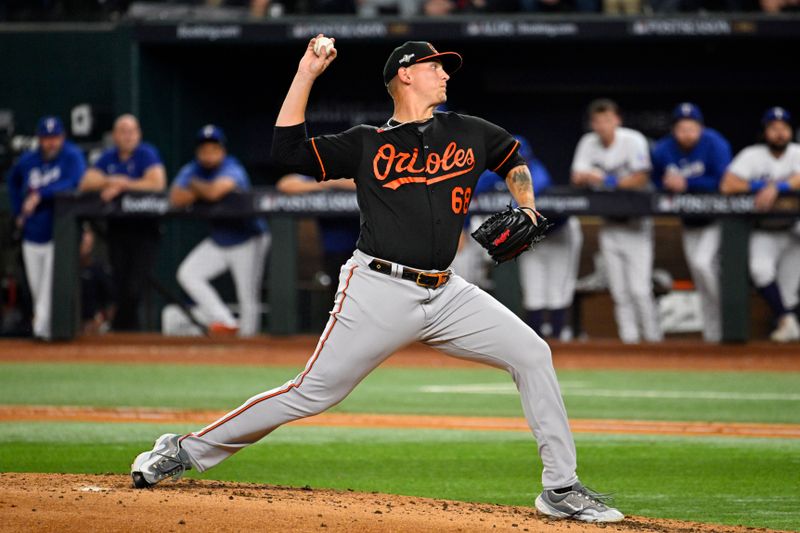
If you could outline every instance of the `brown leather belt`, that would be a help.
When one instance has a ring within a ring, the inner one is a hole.
[[[397,268],[401,270],[400,278],[414,282],[420,286],[433,289],[438,288],[446,284],[452,275],[452,271],[432,272],[426,272],[404,267],[398,265]],[[368,265],[371,270],[391,276],[394,265],[390,262],[377,259],[373,259]]]

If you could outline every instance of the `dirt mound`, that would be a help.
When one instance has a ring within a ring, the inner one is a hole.
[[[0,473],[0,531],[174,531],[318,531],[400,532],[543,531],[576,533],[601,530],[619,532],[721,532],[768,531],[742,527],[732,527],[633,517],[621,523],[607,526],[548,520],[538,515],[533,508],[470,503],[400,496],[305,488],[301,489],[225,482],[188,480],[160,485],[154,490],[133,490],[128,476]]]

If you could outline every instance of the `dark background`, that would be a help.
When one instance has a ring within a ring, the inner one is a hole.
[[[767,40],[755,43],[747,41],[719,43],[702,41],[626,43],[436,42],[438,50],[457,50],[464,56],[464,66],[449,82],[448,109],[481,116],[515,133],[525,134],[556,180],[565,183],[575,144],[585,129],[585,107],[593,99],[601,96],[616,99],[623,109],[625,123],[656,139],[669,131],[669,111],[680,101],[693,101],[702,107],[708,125],[721,131],[737,150],[758,139],[761,113],[769,106],[781,105],[792,111],[797,105],[800,83],[800,71],[787,65],[787,44]],[[142,117],[147,134],[164,145],[178,144],[172,157],[189,157],[191,150],[191,133],[207,121],[221,124],[229,133],[232,149],[240,154],[258,182],[267,183],[276,176],[268,156],[272,126],[302,50],[302,44],[294,43],[267,47],[223,46],[212,47],[150,46],[142,48]],[[336,132],[360,122],[379,124],[391,115],[391,104],[381,80],[381,69],[394,43],[338,43],[339,58],[315,85],[307,115],[311,134]]]
[[[708,125],[722,131],[736,151],[758,139],[760,116],[768,106],[779,105],[800,114],[800,73],[791,60],[800,38],[800,30],[796,37],[721,38],[703,37],[640,40],[517,40],[513,39],[432,41],[440,49],[462,52],[465,66],[450,80],[448,109],[481,116],[528,138],[556,181],[565,183],[574,147],[585,127],[585,106],[596,97],[612,97],[621,105],[626,124],[656,139],[669,131],[669,112],[677,102],[688,100],[701,105]],[[132,111],[141,117],[145,138],[160,148],[171,176],[191,157],[194,131],[208,122],[219,123],[228,133],[231,151],[243,160],[256,184],[269,184],[279,177],[269,158],[272,125],[303,49],[303,40],[287,39],[269,43],[217,44],[137,44],[130,27],[75,31],[0,31],[0,108],[13,112],[14,135],[31,135],[37,117],[49,113],[61,115],[69,124],[71,110],[82,102],[91,104],[96,123],[91,136],[74,139],[88,148],[96,146],[116,114]],[[393,39],[371,41],[339,39],[339,58],[315,85],[308,112],[309,131],[314,134],[335,132],[361,122],[380,124],[391,114],[391,103],[382,83],[381,70],[390,50],[400,42]],[[0,133],[0,171],[8,167],[13,156],[6,130]]]
[[[272,126],[305,45],[304,38],[291,36],[291,25],[245,24],[243,38],[227,42],[182,42],[174,37],[174,27],[122,24],[67,26],[36,26],[0,25],[0,174],[10,166],[21,140],[32,135],[37,118],[45,114],[59,114],[70,129],[74,107],[89,103],[94,123],[89,135],[71,137],[88,152],[99,149],[115,115],[131,111],[141,118],[145,139],[159,148],[172,181],[180,166],[192,158],[194,132],[205,123],[218,123],[228,134],[230,151],[243,161],[255,186],[273,184],[280,174],[269,158]],[[481,116],[527,138],[557,183],[566,183],[574,146],[585,129],[585,107],[594,97],[612,97],[621,105],[625,123],[654,139],[668,133],[670,111],[679,101],[695,101],[704,111],[707,124],[724,133],[736,151],[758,140],[761,114],[768,106],[781,105],[800,116],[800,73],[793,61],[800,38],[800,19],[780,32],[761,31],[757,18],[746,35],[635,38],[619,20],[620,34],[588,33],[579,38],[454,38],[457,33],[414,29],[415,38],[430,39],[438,49],[460,51],[465,64],[449,83],[449,109]],[[386,57],[405,37],[380,39],[338,38],[339,58],[315,85],[308,111],[309,132],[315,134],[338,132],[358,123],[382,124],[391,114],[391,103],[380,76]],[[185,219],[165,222],[157,275],[164,284],[177,291],[174,273],[183,257],[206,233],[205,222]],[[141,38],[154,28],[167,38]],[[147,322],[154,328],[158,319],[153,314]],[[314,267],[310,266],[300,277],[313,275]],[[159,309],[162,302],[157,298],[151,309]],[[0,193],[0,219],[5,199]]]

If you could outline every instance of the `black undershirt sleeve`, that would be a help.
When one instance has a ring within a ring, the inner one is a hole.
[[[311,139],[312,149],[322,171],[321,180],[348,178],[357,179],[358,166],[362,155],[364,134],[365,130],[363,126],[356,126],[338,134],[316,136]]]
[[[275,127],[272,149],[272,157],[280,164],[295,172],[313,176],[319,181],[343,178],[355,178],[363,144],[361,127],[357,126],[339,134],[308,138],[305,123],[287,127]]]
[[[322,175],[322,171],[318,161],[314,154],[312,144],[307,136],[305,123],[284,127],[275,126],[274,131],[271,153],[272,158],[280,165],[290,171],[312,176],[320,180]]]

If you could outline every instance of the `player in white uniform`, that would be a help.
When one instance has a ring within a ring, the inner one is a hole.
[[[754,283],[770,307],[774,315],[776,326],[770,337],[774,342],[787,342],[800,340],[800,328],[796,315],[800,282],[800,223],[795,219],[772,219],[766,218],[755,222],[749,241],[749,270]],[[726,194],[747,193],[756,193],[755,204],[758,211],[767,211],[771,209],[780,193],[800,189],[800,144],[791,142],[792,134],[790,114],[780,106],[766,110],[762,120],[765,142],[747,147],[736,156],[726,172],[721,185],[721,191]]]
[[[270,238],[263,218],[229,220],[212,220],[211,235],[196,246],[179,266],[177,277],[182,287],[198,306],[198,319],[207,323],[211,333],[254,336],[260,331],[260,296],[264,262],[270,243]],[[226,153],[224,132],[216,126],[207,125],[198,132],[196,158],[181,169],[172,186],[170,193],[170,204],[179,207],[190,205],[196,201],[217,202],[233,191],[244,192],[251,188],[246,171],[235,158]],[[209,282],[228,270],[232,273],[240,309],[240,316],[238,322]]]
[[[610,290],[615,306],[615,316],[621,340],[625,343],[656,342],[662,339],[652,292],[653,244],[653,226],[651,217],[635,218],[607,218],[599,234],[599,247],[607,267]],[[640,132],[622,127],[618,107],[613,101],[600,98],[589,105],[589,117],[592,130],[581,138],[577,146],[572,165],[572,183],[579,187],[610,190],[647,190],[649,186],[650,158],[648,142]]]
[[[575,217],[548,218],[553,225],[548,231],[546,239],[537,245],[535,253],[526,253],[519,256],[518,263],[523,305],[526,321],[538,334],[556,339],[562,339],[567,309],[572,305],[583,238],[579,220]],[[519,134],[514,138],[520,143],[519,152],[530,169],[534,190],[540,193],[552,185],[552,180],[545,166],[536,158],[528,140]],[[493,172],[486,172],[481,177],[475,189],[474,196],[484,192],[505,190],[505,184],[502,178]],[[485,260],[489,257],[482,252],[481,259]]]
[[[526,322],[541,335],[546,334],[555,339],[568,340],[562,336],[566,331],[564,327],[567,310],[572,305],[579,265],[583,236],[579,220],[575,217],[549,218],[554,225],[548,231],[547,238],[537,245],[537,253],[522,254],[519,258],[520,281],[523,295],[523,306],[526,311]],[[535,190],[544,192],[552,183],[549,173],[535,157],[529,144],[523,137],[516,137],[520,142],[520,153],[530,166]],[[549,329],[544,331],[543,324],[549,324]]]
[[[535,254],[522,254],[518,259],[519,276],[526,322],[540,335],[563,340],[570,339],[568,330],[564,328],[567,309],[572,305],[583,237],[580,223],[576,217],[548,218],[553,225],[548,232],[546,239],[537,245]],[[470,217],[469,230],[464,231],[457,255],[452,264],[453,269],[462,277],[480,286],[485,284],[483,273],[491,261],[485,252],[469,234],[478,227],[485,217]],[[529,142],[522,135],[514,135],[520,144],[519,153],[526,161],[530,170],[535,191],[542,192],[552,185],[552,180],[546,168],[535,156]],[[502,192],[507,190],[504,179],[493,172],[487,171],[481,176],[473,194],[474,198],[485,192]]]
[[[522,254],[518,259],[519,272],[527,323],[538,333],[542,335],[542,325],[549,319],[551,337],[559,338],[566,308],[571,304],[582,239],[579,221],[556,218],[547,218],[553,225],[548,232],[546,239],[537,245],[537,254]],[[456,273],[468,281],[486,289],[491,288],[491,282],[487,280],[486,273],[492,261],[485,251],[470,235],[489,217],[469,214],[452,267]],[[534,189],[538,193],[544,192],[553,183],[548,170],[535,156],[529,142],[523,135],[513,135],[520,144],[519,153],[527,163],[531,173]],[[481,175],[473,193],[473,199],[486,192],[508,192],[504,178],[488,170]],[[549,309],[550,317],[543,316]],[[574,269],[575,275],[569,275]]]

